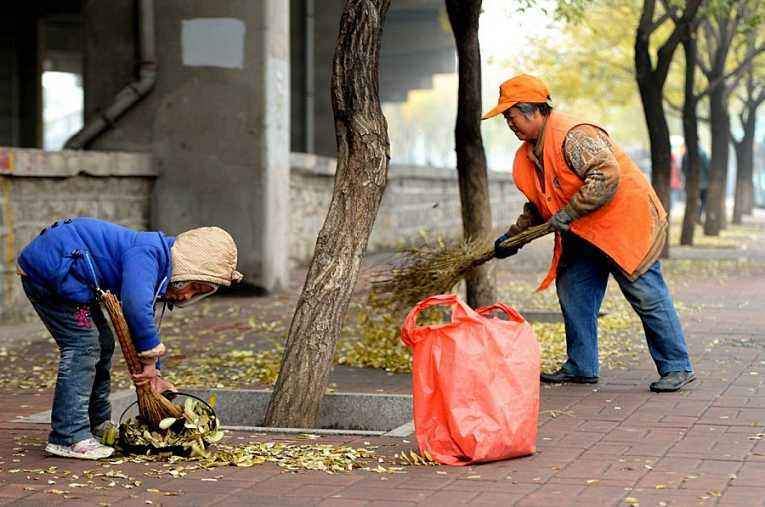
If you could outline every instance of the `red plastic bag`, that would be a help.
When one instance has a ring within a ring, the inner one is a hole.
[[[447,465],[463,465],[529,455],[535,452],[539,406],[540,351],[536,336],[528,323],[513,309],[501,303],[473,310],[453,294],[431,296],[417,304],[406,317],[401,332],[401,340],[413,350],[412,380],[413,384],[414,424],[420,452],[427,451],[435,460]],[[417,327],[416,318],[423,309],[437,305],[452,306],[451,323]],[[503,311],[510,320],[502,320],[491,316],[492,311]]]

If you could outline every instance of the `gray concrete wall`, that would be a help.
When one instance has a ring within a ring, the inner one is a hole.
[[[215,224],[227,229],[239,241],[241,269],[255,285],[277,290],[287,279],[287,209],[289,170],[289,0],[217,0],[164,0],[155,2],[158,78],[154,89],[90,147],[98,149],[136,151],[152,153],[159,175],[153,197],[152,226],[174,234],[192,227]],[[134,79],[135,59],[135,2],[120,0],[84,3],[86,116],[108,103],[120,89]]]
[[[369,243],[369,252],[389,250],[420,238],[422,233],[435,237],[460,237],[462,233],[460,205],[456,170],[447,168],[397,166],[390,167],[388,183]],[[290,182],[290,260],[296,263],[305,263],[311,260],[317,236],[326,215],[334,185],[335,159],[306,154],[292,153],[292,168]],[[493,222],[496,227],[504,229],[516,220],[525,200],[515,187],[511,174],[491,171],[489,175]]]
[[[15,269],[17,253],[44,228],[54,221],[65,217],[88,216],[104,219],[136,229],[148,229],[150,197],[155,176],[149,155],[118,152],[47,152],[31,149],[0,148],[0,246],[2,253],[0,268],[0,320],[18,319],[32,314],[32,309],[24,297]]]

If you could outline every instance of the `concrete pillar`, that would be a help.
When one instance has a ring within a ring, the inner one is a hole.
[[[260,126],[262,148],[257,168],[261,174],[264,196],[261,202],[263,233],[260,244],[262,250],[259,256],[251,256],[249,263],[261,263],[259,285],[267,289],[282,288],[288,285],[288,259],[290,151],[290,119],[289,28],[289,0],[266,0],[260,3],[267,22],[258,29],[259,40],[257,62],[262,79],[258,96],[265,97],[265,107]]]
[[[152,152],[160,176],[155,186],[152,207],[152,227],[174,235],[192,227],[218,225],[232,233],[239,247],[240,270],[247,275],[246,282],[270,291],[286,286],[288,277],[289,123],[289,0],[216,0],[156,0],[155,13],[158,75],[154,89],[90,147],[94,148]],[[97,73],[99,62],[109,66],[114,47],[100,44],[92,37],[109,38],[104,28],[124,19],[93,5],[105,2],[87,2],[85,7],[87,48],[86,96],[97,93],[100,101],[110,100],[102,91],[116,86]],[[123,34],[114,37],[122,55],[131,45]],[[134,72],[135,60],[127,68]],[[128,4],[121,8],[128,13]]]

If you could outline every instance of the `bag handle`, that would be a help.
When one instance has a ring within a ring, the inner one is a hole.
[[[492,305],[487,306],[479,308],[475,311],[482,316],[487,317],[494,311],[500,311],[506,314],[508,318],[517,322],[526,322],[522,315],[513,308],[503,303],[499,302]]]
[[[401,329],[401,339],[406,346],[412,347],[419,339],[414,336],[414,332],[418,327],[416,323],[416,319],[421,312],[429,307],[442,305],[451,307],[452,311],[451,320],[452,323],[468,315],[469,312],[474,312],[455,294],[443,294],[431,296],[419,302],[408,314],[405,319]]]

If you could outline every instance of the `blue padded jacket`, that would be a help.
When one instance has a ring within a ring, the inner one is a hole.
[[[109,290],[119,296],[125,317],[138,352],[148,350],[161,343],[154,316],[155,300],[165,294],[172,272],[171,248],[175,239],[160,232],[139,232],[108,222],[91,218],[75,218],[58,221],[46,229],[21,251],[17,263],[30,279],[67,301],[81,304],[92,303],[95,299],[94,286]]]

